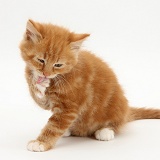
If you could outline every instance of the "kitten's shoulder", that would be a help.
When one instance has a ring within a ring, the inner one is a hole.
[[[108,68],[109,67],[107,63],[95,54],[89,51],[83,50],[79,53],[79,60],[82,61],[84,61],[82,60],[89,62],[87,63],[92,64],[98,66],[106,66]]]

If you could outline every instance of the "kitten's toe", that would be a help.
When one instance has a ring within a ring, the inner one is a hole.
[[[37,140],[32,140],[34,141],[31,141],[28,143],[27,148],[29,151],[36,152],[43,152],[50,149],[51,147],[47,144],[43,142],[41,142]]]
[[[95,138],[98,140],[104,141],[108,141],[114,139],[114,131],[108,128],[102,128],[104,129],[97,130],[95,133]]]

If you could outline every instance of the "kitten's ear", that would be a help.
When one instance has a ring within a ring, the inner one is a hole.
[[[38,27],[36,23],[32,20],[28,20],[27,23],[26,28],[26,32],[27,40],[31,40],[35,43],[39,41],[41,38],[42,40],[42,36],[38,30]]]
[[[70,38],[70,44],[71,50],[75,51],[73,52],[78,52],[79,51],[82,44],[85,39],[89,36],[91,35],[89,34],[79,34],[71,33]]]

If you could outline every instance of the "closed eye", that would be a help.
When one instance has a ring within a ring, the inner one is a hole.
[[[42,63],[46,63],[45,62],[43,59],[39,59],[38,57],[38,61]]]
[[[59,68],[63,66],[63,64],[54,64],[55,69],[56,68]]]

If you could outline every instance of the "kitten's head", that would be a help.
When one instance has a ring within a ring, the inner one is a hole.
[[[72,32],[70,32],[66,29],[55,25],[49,24],[43,24],[35,22],[31,20],[28,20],[26,27],[26,31],[24,35],[24,37],[20,45],[21,54],[23,59],[30,68],[34,72],[39,76],[43,77],[52,78],[59,74],[64,74],[70,72],[73,67],[77,64],[78,60],[78,53],[80,50],[81,45],[85,38],[89,36],[89,34],[76,34]]]

